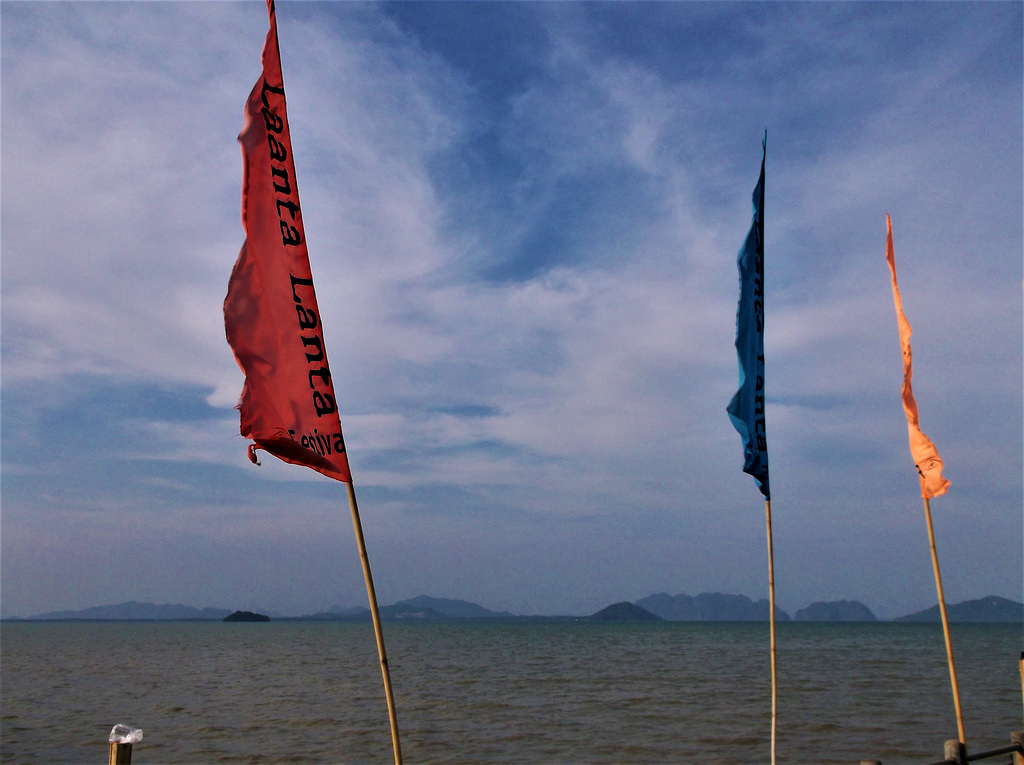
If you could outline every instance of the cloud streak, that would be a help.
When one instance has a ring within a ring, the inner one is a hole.
[[[899,399],[899,346],[884,260],[884,213],[891,212],[904,305],[914,329],[915,385],[924,426],[943,456],[954,488],[936,512],[948,543],[949,597],[1020,596],[1021,476],[1021,15],[1010,5],[723,4],[467,4],[428,4],[278,4],[283,64],[311,263],[380,596],[385,602],[422,593],[476,600],[498,610],[580,612],[659,591],[731,590],[757,597],[765,589],[761,511],[724,408],[735,388],[736,251],[748,226],[762,131],[768,128],[766,235],[768,417],[780,600],[792,610],[819,599],[860,598],[885,616],[926,607],[934,595]],[[111,600],[144,599],[290,611],[361,603],[358,566],[336,568],[351,546],[334,484],[281,463],[249,466],[232,409],[243,381],[224,340],[221,302],[240,243],[238,133],[266,27],[261,6],[222,3],[8,4],[3,5],[3,613],[79,608]],[[101,537],[143,546],[146,555],[123,565],[103,560]]]

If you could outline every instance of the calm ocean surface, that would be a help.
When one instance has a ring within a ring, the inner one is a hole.
[[[406,763],[752,763],[768,761],[770,728],[770,671],[767,623],[600,623],[430,624],[385,623],[385,634]],[[387,711],[370,623],[4,623],[0,625],[2,660],[0,759],[4,763],[106,763],[109,728],[120,721],[144,729],[144,741],[134,747],[133,763],[389,763],[392,757]],[[956,724],[940,625],[890,624],[782,624],[778,636],[779,693],[778,762],[807,764],[858,763],[862,758],[919,765],[941,759],[943,740],[956,737]],[[1022,625],[957,625],[952,634],[970,752],[1008,745],[1011,731],[1023,729],[1020,660]]]

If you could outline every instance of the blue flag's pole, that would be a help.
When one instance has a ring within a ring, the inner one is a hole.
[[[773,542],[771,518],[771,507],[770,500],[766,500],[766,517],[768,552],[769,586],[770,628],[770,651],[771,661],[772,697],[771,706],[772,710],[771,725],[771,764],[775,765],[776,757],[777,700],[776,632],[775,619],[775,598],[773,552]]]

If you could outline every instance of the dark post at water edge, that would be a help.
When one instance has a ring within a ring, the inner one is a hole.
[[[957,739],[948,740],[944,742],[944,759],[938,763],[934,763],[930,765],[965,765],[970,760],[983,760],[1002,755],[1012,753],[1012,765],[1024,765],[1024,731],[1015,731],[1011,733],[1011,742],[1010,746],[977,753],[968,758],[965,745]],[[882,765],[881,760],[861,760],[859,765]]]
[[[947,761],[963,765],[966,763],[966,747],[964,743],[957,739],[952,739],[944,742],[944,756]]]

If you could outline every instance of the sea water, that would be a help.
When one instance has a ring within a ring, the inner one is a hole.
[[[384,627],[405,763],[767,763],[770,751],[771,703],[769,634],[767,623],[386,623]],[[394,761],[386,705],[372,628],[369,623],[272,622],[268,623],[4,623],[0,627],[2,684],[0,688],[0,759],[4,763],[103,763],[107,756],[107,735],[116,722],[143,728],[145,739],[134,747],[133,763],[386,763]],[[942,759],[943,742],[958,736],[941,625],[894,623],[842,624],[782,623],[778,625],[778,763],[858,763],[862,758],[920,765]],[[1007,746],[1011,731],[1024,729],[1020,674],[1021,625],[953,625],[953,642],[969,752]]]

